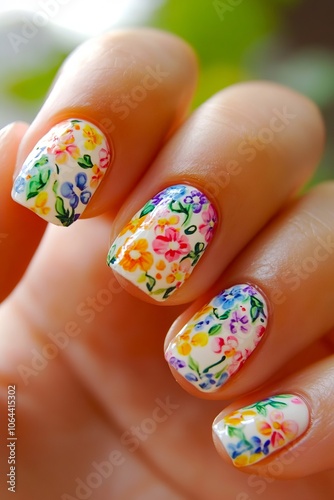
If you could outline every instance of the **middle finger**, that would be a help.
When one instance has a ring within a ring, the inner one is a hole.
[[[137,187],[126,200],[113,227],[114,240],[107,260],[121,282],[125,280],[128,290],[140,297],[161,302],[168,299],[168,304],[178,304],[191,301],[208,289],[229,263],[309,176],[318,162],[323,143],[323,125],[317,108],[306,98],[286,88],[270,83],[248,83],[234,86],[216,95],[201,107],[172,137]],[[205,256],[187,283],[179,289],[191,274],[204,252]]]

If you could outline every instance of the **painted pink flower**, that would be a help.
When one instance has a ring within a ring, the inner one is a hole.
[[[207,243],[212,239],[215,225],[216,225],[218,218],[217,219],[217,214],[212,204],[210,204],[208,208],[209,209],[202,212],[202,217],[204,224],[199,225],[199,230],[201,234],[203,234]]]
[[[213,352],[218,353],[216,354],[223,353],[225,356],[230,357],[234,355],[238,346],[238,341],[236,337],[232,336],[228,336],[226,340],[220,337],[217,337],[213,338],[212,342],[212,346]]]
[[[298,434],[298,425],[296,421],[292,420],[284,420],[284,416],[283,412],[277,410],[273,410],[269,415],[269,421],[263,420],[256,423],[257,428],[260,433],[266,436],[270,436],[270,440],[272,447],[277,448],[282,446],[288,441],[292,441]]]
[[[110,151],[105,148],[102,148],[99,153],[99,164],[100,168],[107,168],[110,162]]]
[[[47,148],[47,153],[55,155],[55,161],[61,164],[67,162],[68,155],[75,159],[78,159],[80,155],[80,151],[78,147],[75,143],[75,139],[72,129],[68,129],[62,134],[60,136],[56,135],[53,136],[51,146]]]
[[[158,254],[164,254],[167,261],[170,262],[177,260],[183,255],[185,255],[189,253],[191,249],[188,239],[185,235],[179,234],[181,233],[174,228],[169,228],[169,226],[166,230],[164,235],[160,235],[156,237],[152,244],[153,250]]]

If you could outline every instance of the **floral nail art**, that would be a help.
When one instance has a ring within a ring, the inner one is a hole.
[[[236,411],[215,422],[213,426],[213,430],[220,440],[236,467],[240,467],[249,465],[257,462],[291,442],[304,433],[308,426],[309,420],[309,412],[306,404],[297,395],[286,394],[273,396],[267,399],[260,401]]]
[[[205,195],[196,188],[186,185],[176,185],[163,190],[146,203],[123,229],[110,248],[107,259],[108,265],[156,300],[161,301],[165,300],[183,284],[192,272],[212,238],[217,224],[217,213],[214,207]]]
[[[174,368],[187,380],[200,390],[205,392],[214,391],[227,382],[230,377],[238,371],[258,344],[266,329],[268,312],[265,300],[261,293],[251,285],[245,284],[240,284],[224,290],[203,307],[184,327],[168,346],[165,355],[167,361]]]
[[[37,144],[24,163],[14,183],[12,196],[15,201],[25,206],[44,219],[57,225],[69,226],[80,217],[103,178],[110,164],[111,154],[106,138],[96,126],[87,121],[76,119],[71,119],[62,122],[52,128]]]

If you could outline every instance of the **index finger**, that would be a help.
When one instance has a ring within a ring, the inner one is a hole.
[[[171,35],[153,30],[135,30],[114,32],[88,41],[77,49],[64,65],[47,100],[24,138],[18,157],[18,164],[21,170],[14,184],[13,198],[46,220],[67,227],[85,212],[85,217],[91,217],[117,207],[120,201],[124,199],[149,165],[168,135],[184,117],[193,93],[196,81],[196,61],[192,51],[183,41]],[[94,203],[90,202],[94,194]]]

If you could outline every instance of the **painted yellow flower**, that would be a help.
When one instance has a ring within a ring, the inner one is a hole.
[[[146,218],[146,216],[143,216],[143,217],[130,220],[123,228],[120,233],[119,236],[122,236],[129,231],[131,231],[131,233],[135,233],[142,225],[144,222]]]
[[[177,338],[177,349],[180,355],[186,356],[190,353],[193,347],[204,347],[208,342],[209,337],[207,333],[203,332],[196,333],[191,339],[190,336],[191,331],[192,330],[188,329]]]
[[[97,146],[102,144],[103,137],[99,134],[95,128],[87,124],[86,124],[83,129],[83,134],[84,138],[86,138],[84,145],[87,150],[94,150]]]
[[[175,215],[173,215],[169,217],[162,217],[157,221],[157,225],[155,226],[155,230],[156,234],[161,234],[161,235],[165,233],[165,229],[170,226],[174,226],[178,224],[179,222],[179,216]]]
[[[261,451],[260,453],[253,453],[249,455],[244,454],[240,455],[233,460],[234,465],[237,467],[243,467],[259,461],[260,460],[264,457],[264,455]]]
[[[197,333],[192,337],[191,342],[191,344],[196,347],[203,347],[207,345],[209,337],[207,333],[203,332],[199,332],[201,333]]]
[[[206,316],[213,312],[213,307],[210,305],[206,305],[194,315],[193,319],[194,323],[195,321],[203,316]]]
[[[254,410],[243,410],[241,411],[235,411],[228,415],[224,417],[224,423],[228,425],[235,426],[247,420],[254,418],[257,414]]]
[[[51,211],[50,207],[46,206],[48,201],[48,193],[46,192],[42,192],[37,195],[37,196],[35,200],[35,205],[30,209],[37,214],[42,215],[46,215]]]

